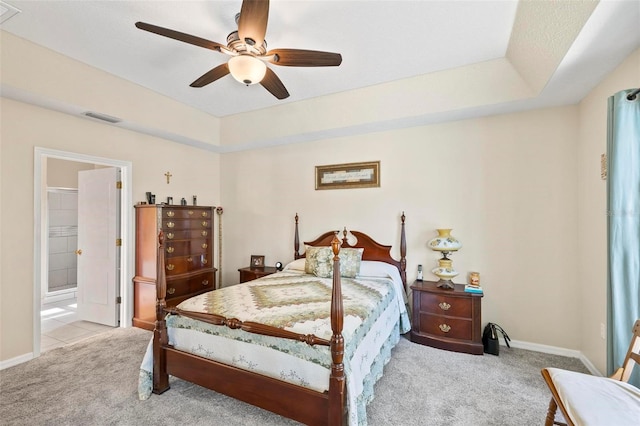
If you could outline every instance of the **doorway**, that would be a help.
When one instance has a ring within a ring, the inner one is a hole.
[[[48,246],[48,258],[49,266],[47,272],[48,278],[42,280],[46,285],[42,285],[43,305],[65,299],[71,299],[76,297],[77,281],[77,260],[74,252],[77,245],[77,216],[78,206],[77,195],[78,191],[76,186],[71,188],[52,186],[49,178],[47,189],[47,206],[48,226],[46,230]],[[60,164],[60,167],[65,167],[65,164]],[[51,166],[50,160],[47,166]],[[52,167],[48,167],[50,172]]]
[[[119,307],[120,327],[127,327],[131,326],[132,310],[132,297],[129,282],[132,275],[133,255],[133,249],[132,210],[125,207],[131,205],[132,193],[131,186],[132,166],[131,162],[106,158],[90,156],[82,154],[35,147],[34,186],[34,295],[34,310],[33,357],[39,356],[42,348],[42,341],[41,308],[48,284],[49,262],[47,199],[48,194],[47,165],[50,161],[64,160],[76,164],[85,169],[106,167],[117,168],[121,173],[122,188],[119,192],[119,202],[123,207],[118,215],[121,228],[120,236],[121,240],[120,253],[115,273],[118,277],[119,284],[117,289],[121,298]]]

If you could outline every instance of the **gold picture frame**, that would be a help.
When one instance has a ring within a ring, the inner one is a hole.
[[[315,168],[315,190],[380,187],[380,161],[364,162],[317,166]]]

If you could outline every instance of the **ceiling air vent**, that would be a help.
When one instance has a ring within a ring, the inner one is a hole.
[[[114,124],[114,123],[118,123],[122,121],[121,119],[104,114],[92,112],[88,111],[90,112],[86,112],[82,115],[92,118],[104,121]]]

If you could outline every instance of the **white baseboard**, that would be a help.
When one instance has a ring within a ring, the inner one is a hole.
[[[581,353],[581,355],[580,359],[592,375],[601,377],[604,375],[599,371],[597,369],[589,359]]]
[[[581,352],[577,350],[573,350],[565,348],[558,347],[540,344],[521,341],[515,340],[511,340],[510,345],[515,348],[524,349],[539,352],[581,359],[583,356]]]
[[[22,355],[4,361],[0,361],[0,370],[2,370],[31,360],[34,358],[33,353],[30,353]]]
[[[511,340],[510,345],[515,348],[529,350],[548,354],[557,355],[579,359],[589,371],[592,375],[601,376],[602,375],[593,364],[581,351],[546,345],[515,340]]]
[[[76,288],[72,288],[74,289],[69,289],[51,293],[46,294],[43,300],[43,304],[47,304],[56,302],[68,299],[72,299],[77,297],[77,292]]]

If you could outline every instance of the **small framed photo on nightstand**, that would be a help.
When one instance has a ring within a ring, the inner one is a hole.
[[[250,264],[252,268],[260,268],[265,266],[265,256],[261,255],[251,255],[251,262]]]

